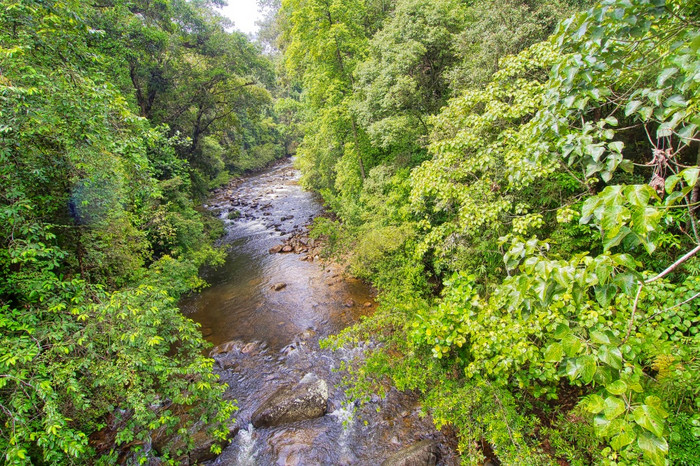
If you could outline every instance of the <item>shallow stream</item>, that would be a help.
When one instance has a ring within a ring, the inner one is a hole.
[[[230,247],[225,265],[204,274],[211,287],[181,303],[183,312],[201,324],[204,337],[215,345],[216,370],[229,386],[227,397],[237,400],[240,409],[236,414],[237,432],[231,443],[212,464],[252,465],[379,465],[397,451],[426,439],[433,440],[439,449],[439,464],[457,464],[454,453],[448,446],[452,441],[435,430],[429,417],[422,416],[415,396],[391,390],[385,399],[375,396],[363,407],[348,401],[341,385],[343,374],[337,371],[342,362],[361,354],[363,347],[333,352],[319,348],[319,339],[338,332],[375,308],[371,289],[363,283],[344,274],[341,268],[318,258],[318,246],[305,235],[306,225],[323,210],[318,199],[297,185],[298,173],[287,160],[262,173],[245,179],[215,193],[207,207],[217,212],[226,223],[226,234],[222,241]],[[327,414],[318,418],[275,427],[254,429],[250,422],[254,410],[279,388],[298,382],[310,373],[326,381],[330,390]],[[290,252],[274,252],[291,239],[296,248]]]

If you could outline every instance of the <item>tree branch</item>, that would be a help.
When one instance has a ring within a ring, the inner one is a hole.
[[[662,278],[663,278],[671,273],[682,264],[700,251],[700,245],[698,245],[657,275],[647,280],[640,282],[634,302],[629,324],[625,337],[622,343],[626,343],[631,333],[638,304],[641,292],[644,285],[649,284]]]

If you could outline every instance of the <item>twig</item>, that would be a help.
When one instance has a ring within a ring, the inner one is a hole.
[[[644,322],[650,321],[649,320],[658,315],[667,312],[683,305],[691,301],[700,296],[700,292],[697,293],[691,297],[683,301],[672,306],[659,311],[651,315],[646,319],[645,318]]]
[[[506,411],[497,394],[496,391],[488,380],[485,380],[491,389],[494,397],[501,410],[511,441],[520,448],[522,448],[516,440],[514,436],[510,426],[508,422],[508,419],[506,415]]]
[[[625,337],[622,343],[626,343],[630,335],[632,329],[641,291],[644,285],[649,284],[666,276],[672,272],[683,263],[695,255],[700,251],[700,245],[698,245],[690,251],[653,278],[640,282],[634,302],[629,324]]]

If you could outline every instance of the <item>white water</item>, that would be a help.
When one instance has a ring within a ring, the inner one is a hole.
[[[236,464],[240,466],[257,466],[256,455],[257,457],[256,440],[257,435],[252,424],[249,424],[247,429],[239,431],[236,441],[239,445],[239,449]]]

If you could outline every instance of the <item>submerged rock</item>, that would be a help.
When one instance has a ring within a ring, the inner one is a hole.
[[[326,413],[329,393],[326,381],[318,378],[315,374],[308,373],[300,382],[293,386],[282,387],[261,404],[252,415],[252,423],[255,428],[275,426],[298,421],[312,419],[322,416]]]
[[[307,466],[308,457],[312,454],[314,442],[321,433],[318,429],[308,429],[291,429],[278,431],[272,434],[268,440],[268,444],[271,448],[274,459],[272,464],[291,466]]]
[[[258,341],[246,342],[239,340],[231,340],[215,347],[210,351],[209,356],[214,357],[221,355],[241,353],[247,354],[252,353],[256,354],[265,349],[267,344]]]
[[[282,282],[272,285],[272,289],[275,291],[279,291],[287,287],[287,284]]]
[[[382,466],[436,466],[438,457],[438,449],[436,444],[430,440],[424,440],[397,452],[382,463]]]

